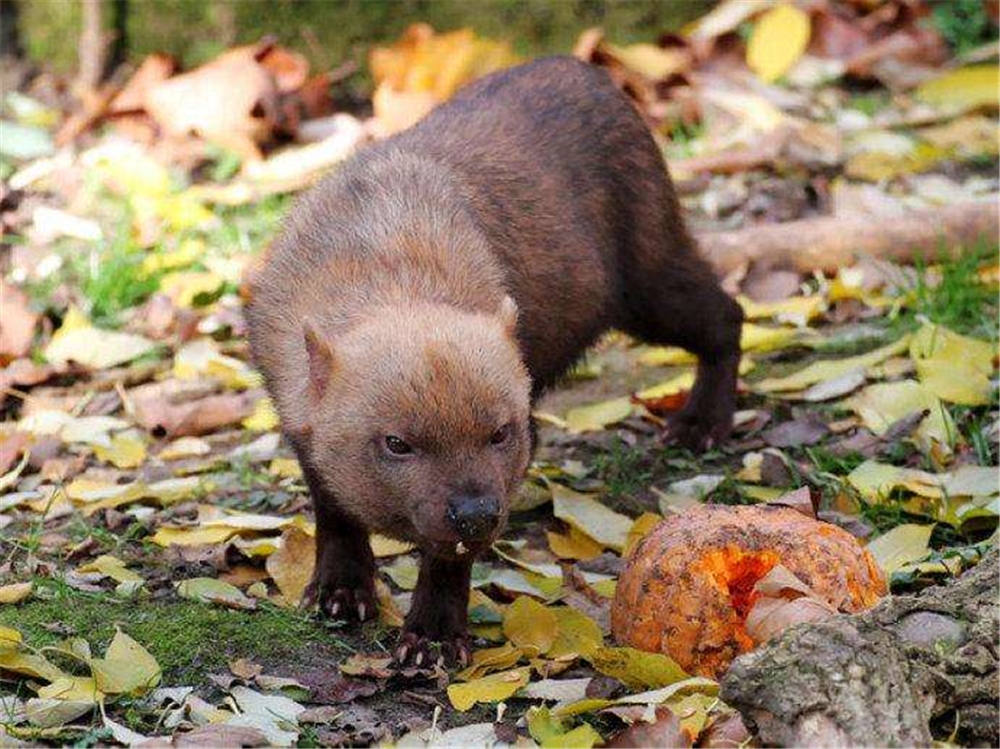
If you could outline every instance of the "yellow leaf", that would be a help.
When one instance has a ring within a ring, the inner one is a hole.
[[[638,43],[625,46],[620,46],[607,42],[602,42],[602,49],[632,70],[653,81],[658,81],[685,69],[690,59],[689,54],[677,48],[670,49],[647,43]]]
[[[164,547],[173,546],[192,546],[217,544],[225,541],[237,533],[237,529],[222,527],[192,528],[160,527],[150,539],[154,543]]]
[[[871,367],[907,350],[910,344],[910,336],[905,336],[898,341],[862,355],[832,360],[821,360],[813,363],[793,374],[785,377],[764,379],[754,384],[754,389],[764,393],[802,390],[814,384],[841,376],[860,368]]]
[[[303,474],[300,466],[298,462],[295,458],[274,458],[271,462],[268,469],[268,473],[281,478],[290,478],[295,479],[302,478]]]
[[[211,578],[194,578],[177,582],[176,587],[178,595],[184,598],[210,603],[217,603],[226,607],[241,610],[249,610],[256,607],[256,603],[251,599],[247,597],[235,586],[222,580]]]
[[[873,460],[868,460],[857,466],[846,478],[859,492],[868,501],[884,501],[894,488],[903,487],[924,497],[939,498],[943,496],[942,485],[943,478],[931,473],[919,470],[879,463]]]
[[[315,564],[316,543],[314,538],[297,528],[291,527],[283,532],[281,547],[267,558],[265,568],[277,585],[282,595],[283,602],[288,606],[297,606],[301,600],[305,590],[312,576]]]
[[[16,604],[22,602],[31,594],[33,587],[33,582],[28,582],[7,584],[0,587],[0,604]]]
[[[646,652],[627,647],[615,648],[602,647],[596,650],[589,659],[594,668],[600,672],[618,679],[631,688],[641,688],[645,689],[663,687],[684,679],[688,676],[674,660],[663,654]]]
[[[546,534],[550,548],[555,555],[563,559],[586,560],[591,559],[600,555],[603,547],[572,526],[567,534],[547,531]]]
[[[753,320],[770,318],[782,323],[803,327],[824,312],[826,308],[826,301],[822,296],[818,295],[792,297],[784,300],[768,302],[756,302],[741,294],[737,300],[743,309],[746,319]]]
[[[49,681],[55,681],[66,676],[63,672],[40,655],[11,649],[0,649],[0,669],[32,677],[45,679]]]
[[[925,410],[929,412],[915,432],[923,449],[929,451],[935,442],[942,449],[948,451],[956,436],[954,422],[942,403],[935,394],[914,380],[904,380],[895,382],[871,384],[860,392],[844,401],[844,405],[853,410],[860,416],[864,424],[876,434],[881,436],[896,421],[916,412]]]
[[[925,82],[918,86],[915,93],[918,98],[933,105],[957,108],[963,110],[985,107],[996,108],[998,104],[998,86],[1000,86],[1000,70],[995,63],[968,66],[948,72],[936,78]]]
[[[265,396],[256,401],[253,413],[242,421],[242,425],[249,430],[263,432],[271,431],[277,428],[278,424],[278,415],[270,398]]]
[[[150,275],[162,270],[171,270],[188,266],[204,258],[206,251],[205,243],[201,240],[195,239],[189,239],[182,242],[176,250],[170,251],[152,252],[145,257],[141,267],[144,274]]]
[[[779,349],[800,341],[803,336],[803,332],[794,328],[761,326],[753,323],[744,323],[741,330],[741,349],[745,352],[766,352]]]
[[[46,686],[38,690],[38,697],[44,699],[55,699],[65,701],[85,701],[96,702],[103,698],[103,694],[98,690],[95,679],[91,677],[70,676],[62,675]]]
[[[468,681],[479,678],[491,672],[510,669],[522,658],[522,649],[506,641],[502,646],[477,650],[472,655],[472,660],[469,666],[456,674],[456,678],[464,681]]]
[[[926,556],[930,550],[928,544],[934,525],[903,524],[896,527],[868,543],[867,548],[881,567],[887,576],[908,563]]]
[[[77,572],[97,572],[111,578],[120,583],[125,582],[142,582],[143,578],[136,573],[126,568],[125,562],[111,555],[101,555],[92,561],[77,568]]]
[[[373,554],[376,558],[382,558],[396,556],[407,553],[414,548],[412,543],[391,538],[377,534],[372,534],[369,539],[372,548]]]
[[[520,596],[508,606],[504,614],[503,631],[506,637],[515,645],[521,648],[533,647],[541,654],[547,653],[555,641],[558,630],[558,621],[556,615],[548,608],[528,596]]]
[[[134,468],[142,464],[146,457],[147,452],[145,442],[137,436],[120,434],[113,437],[109,446],[103,446],[97,443],[93,447],[95,455],[102,461],[111,463],[118,468]]]
[[[116,634],[108,648],[103,659],[92,659],[90,665],[99,691],[108,694],[123,694],[136,695],[144,693],[159,683],[161,676],[161,669],[156,660],[144,647],[120,630],[116,630]]]
[[[910,347],[910,354],[916,364],[918,379],[930,391],[942,400],[963,405],[984,405],[989,403],[995,350],[991,343],[961,335],[941,326],[926,322],[913,337]]]
[[[453,683],[448,686],[447,693],[453,707],[463,713],[479,703],[490,703],[508,699],[529,682],[530,668],[520,668],[493,674],[464,683]]]
[[[585,722],[569,731],[565,730],[562,721],[551,714],[548,708],[542,707],[535,707],[528,710],[526,717],[529,733],[542,749],[547,749],[551,747],[558,747],[566,749],[588,749],[603,741],[602,736],[589,724]]]
[[[599,625],[591,618],[577,609],[565,606],[558,606],[549,609],[556,617],[558,624],[558,634],[547,655],[552,659],[564,658],[573,655],[589,658],[603,643],[603,634]]]
[[[620,552],[624,549],[628,534],[632,526],[632,519],[614,511],[597,501],[593,496],[576,492],[556,483],[550,483],[553,497],[553,514],[603,546]]]
[[[922,139],[943,150],[954,151],[967,158],[985,155],[996,157],[1000,151],[1000,145],[996,136],[997,128],[996,121],[984,115],[968,115],[963,117],[951,120],[936,126],[922,128],[917,132]]]
[[[95,328],[78,312],[71,310],[44,350],[44,357],[52,364],[63,364],[73,361],[94,370],[101,370],[125,363],[153,351],[156,346],[155,342],[138,335]]]
[[[610,425],[621,421],[630,416],[633,410],[633,405],[628,395],[611,400],[572,408],[566,413],[565,422],[567,430],[574,434],[601,430]]]
[[[798,60],[805,51],[810,38],[811,29],[810,18],[806,13],[790,3],[783,3],[761,14],[755,23],[747,47],[747,64],[764,82],[772,82],[783,76]]]
[[[173,374],[180,379],[196,379],[206,376],[219,380],[228,388],[238,390],[259,386],[261,382],[260,375],[241,360],[222,353],[218,344],[210,338],[201,338],[186,344],[176,351],[174,358]]]
[[[653,386],[643,389],[636,394],[639,399],[654,399],[676,394],[691,389],[695,380],[695,375],[694,371],[686,371]]]
[[[678,347],[649,347],[640,354],[637,359],[638,363],[648,366],[669,366],[697,364],[697,357],[693,354]]]
[[[157,454],[158,458],[165,461],[174,460],[190,457],[196,457],[209,454],[212,449],[210,443],[203,439],[196,437],[181,437],[171,442]]]
[[[0,653],[8,651],[17,650],[23,642],[23,638],[20,632],[14,628],[0,625]]]
[[[625,545],[623,551],[623,556],[627,557],[644,537],[664,518],[657,513],[645,512],[634,521],[628,532]]]

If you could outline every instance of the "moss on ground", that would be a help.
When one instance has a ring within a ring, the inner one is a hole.
[[[16,627],[32,647],[52,645],[68,636],[84,637],[96,653],[103,652],[118,627],[145,646],[158,661],[164,673],[164,684],[200,683],[204,674],[224,670],[232,659],[244,657],[266,666],[281,665],[285,671],[299,664],[315,664],[318,659],[342,659],[352,648],[336,633],[304,614],[266,605],[253,612],[236,611],[209,604],[180,600],[120,600],[107,595],[81,593],[68,588],[43,587],[54,596],[44,601],[36,597],[21,605],[0,607],[0,625]]]

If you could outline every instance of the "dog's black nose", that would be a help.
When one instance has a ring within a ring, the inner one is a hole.
[[[463,540],[477,540],[486,536],[496,528],[500,517],[500,503],[496,497],[488,495],[458,495],[448,501],[447,518]]]

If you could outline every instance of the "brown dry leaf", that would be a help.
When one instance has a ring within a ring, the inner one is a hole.
[[[195,400],[179,402],[171,402],[167,383],[152,383],[132,389],[129,393],[133,408],[135,421],[141,426],[157,436],[181,437],[205,434],[226,426],[237,424],[252,413],[255,402],[262,394],[260,390],[212,395]]]
[[[138,111],[145,109],[146,97],[151,89],[171,76],[177,68],[177,61],[167,54],[156,53],[147,56],[139,67],[122,89],[111,102],[108,111],[112,114]]]
[[[315,538],[296,527],[290,527],[283,532],[281,546],[275,552],[267,557],[265,568],[278,586],[285,604],[289,606],[298,605],[311,578],[315,562]]]
[[[218,143],[250,160],[260,159],[257,145],[270,137],[278,121],[277,100],[278,89],[273,74],[260,63],[261,45],[250,45],[229,50],[210,62],[187,73],[175,76],[152,87],[145,97],[146,109],[169,136],[185,139],[193,134],[206,140]]]
[[[373,97],[373,105],[380,135],[389,135],[412,125],[438,103],[447,99],[464,84],[486,74],[514,64],[517,60],[507,43],[479,37],[469,28],[438,34],[427,24],[412,24],[391,47],[374,47],[369,55],[369,64],[376,87]]]
[[[0,280],[0,363],[5,364],[28,353],[33,342],[36,324],[39,316],[30,309],[28,295],[20,289]]]
[[[824,600],[783,565],[777,564],[754,585],[754,592],[759,596],[748,613],[745,622],[746,633],[758,644],[765,642],[795,624],[822,619],[836,613],[836,609]]]
[[[19,358],[12,361],[0,371],[0,404],[2,404],[10,388],[36,385],[44,382],[56,373],[56,369],[49,365],[37,364],[29,358]]]
[[[682,728],[679,720],[669,708],[664,706],[658,706],[655,710],[655,720],[651,722],[639,721],[619,733],[604,745],[609,748],[624,747],[650,748],[661,747],[692,747],[692,740]]]

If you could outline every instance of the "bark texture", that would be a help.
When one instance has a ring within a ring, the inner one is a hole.
[[[998,647],[1000,612],[997,591],[1000,558],[994,546],[977,566],[949,584],[931,587],[915,595],[891,596],[869,611],[856,615],[838,615],[820,622],[795,626],[768,644],[737,659],[722,680],[722,698],[738,710],[766,746],[930,746],[934,738],[947,738],[957,729],[957,740],[964,745],[997,746],[1000,741],[998,700]]]
[[[786,267],[805,273],[817,270],[832,271],[851,265],[858,257],[869,256],[902,262],[911,262],[921,256],[932,258],[944,248],[956,253],[979,241],[997,242],[1000,210],[995,202],[972,202],[949,205],[939,208],[907,212],[903,216],[824,217],[750,227],[734,231],[700,233],[697,237],[703,256],[711,262],[719,276],[724,276],[748,262],[770,267]]]

